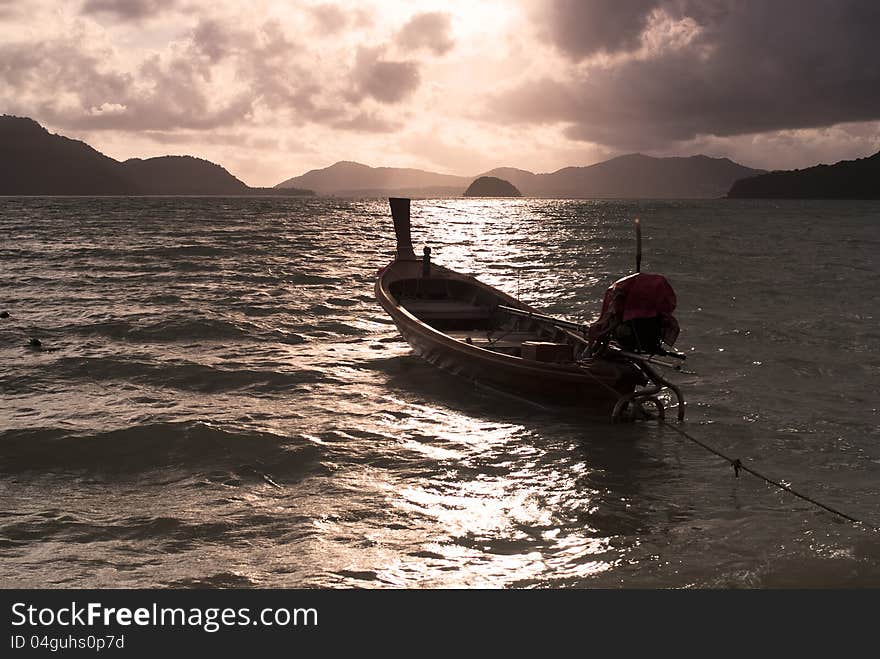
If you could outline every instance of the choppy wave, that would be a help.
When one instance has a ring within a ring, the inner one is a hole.
[[[201,474],[212,468],[230,464],[234,472],[209,472],[205,477],[206,481],[239,484],[244,480],[284,483],[294,480],[313,470],[321,470],[322,452],[320,446],[296,436],[291,437],[239,426],[223,425],[206,421],[146,423],[98,433],[60,428],[36,428],[6,431],[0,438],[4,461],[0,470],[10,472],[29,470],[75,471],[82,470],[112,476],[162,469]]]
[[[416,359],[373,299],[372,278],[393,255],[393,233],[385,200],[298,199],[8,199],[0,210],[0,256],[5,268],[0,284],[0,345],[0,577],[7,586],[138,587],[727,587],[880,586],[880,551],[863,531],[745,476],[736,479],[718,458],[653,425],[612,426],[573,412],[533,407],[477,389]],[[880,367],[880,334],[876,330],[877,204],[816,202],[487,200],[415,200],[413,239],[431,244],[435,261],[475,275],[539,308],[571,318],[592,318],[609,283],[633,268],[633,216],[643,220],[645,269],[665,273],[677,290],[686,369],[673,374],[688,398],[688,429],[713,446],[860,518],[878,523],[878,410],[872,397]]]

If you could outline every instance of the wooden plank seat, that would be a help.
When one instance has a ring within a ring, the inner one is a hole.
[[[443,299],[438,300],[422,299],[401,299],[402,306],[419,319],[424,321],[453,320],[465,321],[470,320],[488,320],[491,316],[491,310],[487,307],[483,307],[457,300]]]
[[[483,330],[467,330],[465,331],[452,331],[446,332],[449,336],[459,341],[466,342],[470,339],[470,344],[484,348],[502,350],[520,348],[523,341],[535,341],[540,339],[535,332],[506,332],[502,330],[497,330],[490,332]]]

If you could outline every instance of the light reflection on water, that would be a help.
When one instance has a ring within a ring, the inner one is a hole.
[[[879,585],[877,544],[849,526],[745,477],[736,479],[718,459],[652,425],[614,426],[565,410],[535,409],[472,387],[415,359],[371,296],[373,278],[395,249],[385,200],[56,199],[3,201],[1,259],[15,265],[1,289],[12,318],[0,327],[1,430],[2,576],[5,585],[148,586],[495,587]],[[675,376],[690,402],[688,428],[702,439],[859,516],[877,519],[877,408],[871,393],[879,369],[876,312],[876,204],[809,205],[822,226],[804,225],[804,204],[448,199],[413,202],[414,244],[431,244],[435,261],[471,273],[552,314],[583,320],[596,315],[605,287],[633,267],[633,217],[644,221],[646,270],[667,274],[677,290],[687,370]],[[32,353],[22,345],[34,334],[52,351]]]

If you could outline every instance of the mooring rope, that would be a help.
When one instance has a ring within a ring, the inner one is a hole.
[[[880,532],[880,527],[838,510],[796,490],[790,486],[769,477],[746,465],[739,458],[732,458],[681,429],[669,423],[659,415],[656,419],[662,426],[672,430],[726,461],[733,467],[735,475],[738,479],[740,471],[745,471],[760,479],[820,508],[839,516],[859,526],[874,532]],[[585,369],[585,372],[601,385],[618,394],[614,389]]]
[[[735,476],[739,478],[739,472],[744,471],[799,498],[827,511],[839,516],[857,525],[875,532],[880,532],[880,528],[823,503],[794,489],[790,486],[773,479],[742,463],[740,459],[732,458],[663,419],[658,419],[661,425],[668,428],[695,443],[726,461],[733,467]]]
[[[771,478],[744,464],[737,458],[732,458],[670,423],[659,415],[656,419],[662,426],[670,429],[693,442],[726,461],[733,467],[735,475],[738,479],[740,471],[744,471],[767,483],[787,492],[811,504],[843,518],[859,526],[874,532],[880,532],[880,527],[864,521],[821,502],[796,490],[790,486]],[[584,372],[599,384],[618,395],[620,393],[584,368]]]

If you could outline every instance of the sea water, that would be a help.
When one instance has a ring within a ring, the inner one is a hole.
[[[3,587],[665,587],[732,588],[880,586],[880,536],[758,479],[654,421],[617,425],[570,410],[534,407],[476,388],[415,358],[372,296],[376,272],[393,257],[394,241],[387,200],[314,198],[0,198],[0,310],[11,314],[0,321],[0,577]],[[677,291],[684,369],[667,373],[688,399],[686,432],[724,454],[851,516],[880,526],[880,372],[878,310],[880,206],[877,202],[536,200],[433,199],[413,201],[413,243],[432,246],[434,261],[475,275],[549,314],[584,322],[597,315],[606,286],[634,269],[634,218],[641,218],[644,236],[643,271],[664,273]]]

